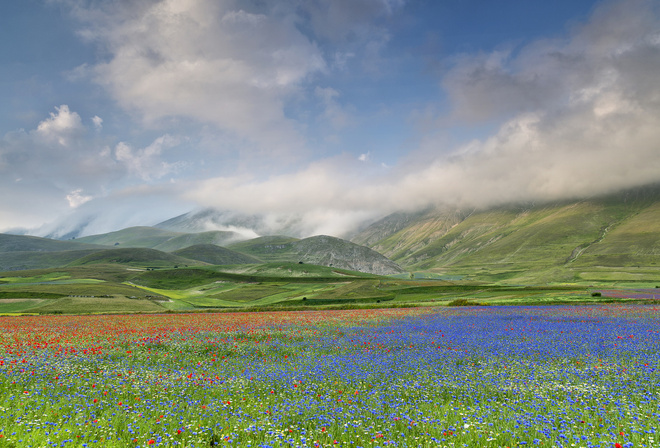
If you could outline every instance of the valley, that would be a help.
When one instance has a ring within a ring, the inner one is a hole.
[[[21,235],[0,234],[0,313],[61,314],[133,312],[155,313],[244,310],[248,311],[464,305],[496,305],[575,304],[613,302],[653,303],[660,295],[660,196],[656,187],[604,197],[538,205],[531,204],[470,211],[430,209],[413,213],[396,213],[375,222],[352,235],[351,241],[324,235],[300,238],[278,234],[253,238],[230,231],[185,232],[185,217],[177,218],[177,231],[154,227],[136,227],[64,241]],[[202,227],[196,217],[195,226]]]

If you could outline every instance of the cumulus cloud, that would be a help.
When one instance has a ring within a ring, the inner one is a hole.
[[[85,27],[78,33],[84,38],[99,45],[107,56],[100,64],[82,65],[72,72],[76,76],[89,76],[105,87],[124,109],[134,112],[148,124],[156,124],[172,118],[189,118],[216,125],[230,138],[238,137],[253,144],[252,150],[288,155],[306,152],[304,128],[288,107],[316,79],[334,70],[344,70],[349,63],[357,61],[363,66],[375,67],[381,50],[390,38],[387,28],[379,24],[382,19],[391,17],[403,8],[404,0],[315,0],[307,2],[292,0],[273,2],[194,0],[184,2],[176,0],[148,0],[136,2],[88,2],[81,0],[58,0],[68,6]],[[318,96],[335,125],[342,126],[346,119],[339,111],[336,102],[325,93]]]
[[[163,0],[159,1],[123,2],[102,5],[73,2],[73,11],[87,26],[80,34],[107,49],[110,58],[91,69],[97,82],[106,87],[122,107],[137,113],[148,123],[171,117],[186,117],[217,125],[222,130],[245,139],[271,151],[289,152],[302,149],[303,139],[295,123],[284,114],[284,106],[287,99],[309,77],[326,70],[325,58],[314,42],[300,32],[296,25],[295,8],[266,3],[259,6],[248,2],[200,0],[187,1]]]
[[[50,117],[40,122],[34,134],[46,141],[52,142],[56,142],[62,147],[68,147],[85,132],[80,116],[75,112],[70,111],[68,105],[62,105],[56,108],[56,113],[51,112]]]

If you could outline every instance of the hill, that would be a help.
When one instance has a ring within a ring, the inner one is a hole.
[[[80,266],[92,264],[116,264],[159,267],[171,267],[206,264],[205,263],[185,258],[175,255],[149,248],[122,248],[118,249],[108,249],[96,251],[76,260],[69,265],[74,266]]]
[[[19,235],[0,234],[0,271],[13,271],[17,270],[47,268],[66,265],[78,259],[103,248],[104,247],[75,241],[61,241],[31,236]]]
[[[250,214],[207,208],[201,210],[193,211],[167,220],[156,225],[159,229],[188,233],[196,233],[212,230],[231,231],[239,234],[241,240],[251,239],[263,235],[285,234],[290,235],[300,235],[302,231],[301,227],[302,223],[300,217],[293,215],[280,216],[276,218],[262,214]]]
[[[232,250],[256,257],[266,262],[291,261],[296,258],[296,254],[293,250],[291,244],[300,240],[299,239],[281,235],[274,235],[260,237],[229,245]]]
[[[10,252],[0,252],[0,271],[11,271],[33,269],[41,269],[65,266],[79,259],[98,251],[98,249],[92,249],[90,250],[80,250],[52,251],[46,252],[42,251]]]
[[[5,234],[0,234],[0,253],[15,252],[52,252],[78,250],[93,249],[98,249],[100,246],[93,244],[88,244],[78,241],[62,241],[32,236]]]
[[[660,189],[646,188],[592,199],[544,204],[521,204],[484,210],[429,210],[414,214],[397,214],[389,216],[371,225],[354,237],[353,242],[365,244],[411,270],[458,274],[487,280],[536,281],[569,281],[593,275],[593,271],[604,268],[621,269],[629,273],[641,268],[645,269],[641,278],[658,278],[656,263],[660,254]]]
[[[235,244],[229,247],[234,250],[258,257],[264,261],[275,262],[297,262],[316,265],[327,266],[379,275],[389,275],[400,274],[406,272],[401,267],[374,250],[339,238],[322,235],[300,240],[283,236],[263,237]]]
[[[172,252],[172,254],[186,258],[200,261],[214,265],[250,264],[254,264],[261,263],[261,260],[251,256],[218,246],[210,244],[200,244],[191,246]]]
[[[76,240],[80,242],[115,247],[134,247],[149,248],[169,252],[198,244],[209,244],[222,245],[243,239],[239,234],[229,231],[213,231],[197,233],[188,233],[171,231],[153,227],[140,226],[132,227],[109,233],[83,237]]]

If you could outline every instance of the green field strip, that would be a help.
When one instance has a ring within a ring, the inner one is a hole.
[[[126,283],[126,284],[136,288],[166,297],[172,299],[186,299],[190,295],[184,291],[186,290],[175,290],[154,288],[138,285],[130,283]]]
[[[12,282],[5,284],[0,283],[0,288],[5,288],[20,287],[36,285],[65,285],[88,284],[96,284],[105,283],[105,280],[93,279],[68,279],[64,280],[39,281],[23,282]]]
[[[0,302],[0,314],[13,313],[18,313],[29,310],[33,308],[38,307],[48,299],[2,299]]]
[[[19,283],[21,284],[50,282],[54,281],[70,279],[71,277],[68,273],[58,272],[54,272],[41,275],[31,276],[25,276],[27,277],[20,276],[0,277],[0,286],[6,283],[13,284]]]

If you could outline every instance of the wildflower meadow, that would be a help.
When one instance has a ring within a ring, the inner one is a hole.
[[[0,318],[0,447],[197,447],[220,446],[255,447],[660,447],[660,373],[660,306],[595,305],[570,307],[479,307],[253,313],[75,316],[21,316]]]

